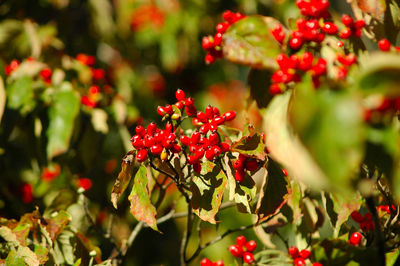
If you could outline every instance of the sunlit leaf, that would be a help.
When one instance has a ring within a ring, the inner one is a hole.
[[[34,94],[33,96],[32,77],[25,76],[18,79],[9,85],[8,85],[6,90],[7,92],[7,98],[8,102],[7,105],[9,108],[19,110],[23,114],[24,114],[30,111],[34,108],[35,103],[33,100]]]
[[[112,190],[111,197],[111,201],[113,204],[114,208],[117,208],[118,200],[121,195],[125,190],[129,183],[133,174],[133,170],[135,159],[135,151],[132,150],[126,154],[122,160],[121,169],[121,171],[118,176],[117,180],[116,180]]]
[[[254,68],[265,69],[274,69],[278,67],[275,61],[275,56],[281,52],[279,44],[274,38],[271,31],[279,22],[272,18],[255,15],[253,16],[249,16],[237,22],[231,26],[223,36],[223,52],[225,58],[233,62],[250,66]]]
[[[231,150],[234,151],[238,152],[245,155],[256,158],[260,160],[265,160],[266,155],[265,148],[262,137],[260,134],[256,133],[256,134],[249,136],[245,136],[243,137],[238,141],[232,144]]]
[[[76,94],[70,89],[64,89],[66,90],[61,90],[55,93],[54,97],[53,102],[49,110],[49,126],[47,130],[47,136],[48,140],[47,147],[47,157],[50,159],[67,151],[69,146],[70,139],[74,128],[74,121],[79,111],[79,100]]]
[[[234,175],[234,170],[232,166],[228,157],[225,157],[226,172],[227,172],[229,191],[229,200],[232,200],[237,203],[238,210],[245,213],[253,213],[253,208],[252,203],[256,195],[257,188],[254,181],[250,175],[246,173],[243,181],[239,183],[235,180]]]
[[[191,202],[193,210],[202,220],[207,221],[214,224],[216,223],[215,217],[218,212],[220,206],[222,201],[224,191],[227,184],[227,178],[222,169],[213,163],[208,161],[207,161],[202,164],[202,169],[200,175],[193,177],[193,183],[191,186],[192,196],[192,200]]]
[[[34,251],[38,259],[40,264],[45,264],[48,260],[49,259],[48,256],[49,251],[46,247],[36,244],[34,244]]]
[[[292,178],[299,180],[316,189],[320,189],[328,185],[326,177],[305,148],[294,134],[292,129],[289,124],[287,114],[289,101],[291,96],[291,91],[281,95],[275,96],[265,111],[264,120],[264,129],[266,133],[266,144],[270,152],[270,156],[284,167]]]
[[[266,219],[272,215],[278,212],[285,203],[287,199],[286,197],[288,192],[287,188],[288,182],[286,177],[278,165],[274,161],[270,159],[267,166],[267,170],[265,174],[262,186],[257,204],[255,213],[258,215],[258,223]]]
[[[143,165],[141,165],[134,178],[134,184],[131,192],[128,198],[130,202],[130,211],[135,218],[139,221],[142,221],[149,225],[152,229],[158,231],[156,217],[157,212],[150,199],[150,196],[147,187],[147,168]]]

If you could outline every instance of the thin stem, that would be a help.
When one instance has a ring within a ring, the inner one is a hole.
[[[181,265],[187,265],[186,252],[187,247],[188,245],[192,230],[192,209],[190,203],[191,202],[187,202],[188,206],[187,217],[187,223],[185,232],[184,232],[181,244],[180,255],[181,261]]]
[[[253,224],[250,224],[246,226],[242,226],[238,228],[234,229],[229,229],[219,236],[212,240],[202,245],[200,243],[196,250],[190,258],[186,260],[186,263],[190,263],[192,261],[199,255],[201,251],[209,246],[214,244],[220,241],[226,237],[227,236],[233,233],[246,230],[251,228],[253,227],[257,227],[268,222],[274,217],[276,216],[276,214],[269,217],[269,218],[263,221],[257,225]]]
[[[377,253],[379,265],[384,266],[386,265],[385,252],[385,244],[384,237],[380,229],[379,222],[379,220],[374,200],[372,197],[368,197],[367,199],[366,197],[366,203],[372,215],[373,220],[375,224],[375,236],[377,240]]]

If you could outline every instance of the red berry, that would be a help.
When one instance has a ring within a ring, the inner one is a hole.
[[[161,116],[163,117],[166,113],[166,111],[164,107],[162,106],[158,106],[157,109],[157,113]]]
[[[259,165],[257,161],[255,160],[248,160],[245,164],[246,171],[247,170],[252,172],[255,171],[259,168]]]
[[[352,18],[348,15],[343,15],[341,21],[342,19],[342,23],[346,26],[348,27],[352,27],[353,23],[354,23],[353,18]]]
[[[236,243],[237,245],[242,247],[245,246],[245,245],[247,242],[246,238],[244,237],[246,236],[240,235],[236,238]]]
[[[317,262],[316,262],[311,265],[313,266],[323,266],[321,263]]]
[[[160,155],[163,150],[163,148],[159,145],[153,145],[150,149],[151,152],[155,155]]]
[[[338,33],[338,28],[334,23],[330,22],[325,22],[323,28],[322,26],[322,31],[327,34],[332,35],[334,35]]]
[[[251,240],[247,242],[245,246],[246,246],[246,250],[250,252],[253,252],[257,247],[257,243],[253,240]]]
[[[154,122],[151,122],[147,127],[146,132],[147,134],[152,135],[156,132],[157,126]]]
[[[221,260],[220,260],[216,262],[212,265],[215,266],[224,266],[224,262]]]
[[[143,126],[139,125],[138,125],[135,130],[136,134],[140,135],[138,136],[143,136],[145,134],[145,130]]]
[[[199,141],[201,136],[199,132],[195,131],[195,133],[194,131],[191,137],[191,144],[198,144]]]
[[[310,257],[311,253],[309,250],[304,249],[299,252],[299,256],[304,259],[308,259]]]
[[[211,51],[214,47],[214,43],[210,38],[209,36],[206,36],[202,38],[202,48],[207,51]]]
[[[391,46],[390,42],[386,39],[382,39],[378,42],[378,46],[381,51],[389,51]]]
[[[230,145],[226,143],[222,142],[219,144],[221,148],[221,152],[224,153],[229,151],[230,149]]]
[[[181,143],[186,146],[189,146],[190,144],[191,139],[187,136],[183,135],[181,135],[180,138]]]
[[[351,245],[358,246],[359,246],[362,240],[362,235],[360,233],[356,232],[354,232],[350,237],[349,241]]]
[[[282,90],[279,84],[275,83],[273,84],[271,84],[269,88],[269,93],[273,95],[279,94],[282,93]]]
[[[298,50],[302,47],[303,43],[303,40],[299,38],[291,38],[289,42],[289,46],[294,50]]]
[[[365,27],[366,24],[364,20],[357,20],[354,25],[354,26],[356,29],[360,29],[364,27]]]
[[[213,149],[209,148],[211,149],[208,149],[205,153],[205,157],[210,161],[212,161],[214,158],[216,154],[215,154]]]
[[[229,28],[230,24],[226,22],[224,22],[217,24],[216,29],[216,31],[219,33],[223,33],[221,34],[225,33],[228,28]]]
[[[346,39],[350,38],[352,34],[352,30],[349,28],[347,28],[343,30],[339,33],[341,34],[339,35],[341,39]]]
[[[49,68],[45,68],[41,70],[40,74],[42,78],[46,80],[50,79],[52,74],[52,70]]]
[[[207,258],[205,258],[201,260],[200,265],[203,266],[213,266],[213,265],[212,261]]]
[[[239,160],[234,160],[236,161],[233,161],[232,165],[235,170],[243,170],[243,162]]]
[[[219,141],[219,138],[217,133],[211,133],[208,138],[210,146],[211,145],[217,145]]]
[[[241,182],[244,180],[245,174],[245,173],[243,169],[239,169],[241,170],[237,170],[235,173],[235,176],[234,177],[236,181],[240,183]]]
[[[207,122],[208,122],[207,116],[204,112],[198,111],[196,116],[200,121],[204,123]]]
[[[244,262],[248,264],[250,264],[254,263],[254,257],[252,253],[248,252],[244,252],[243,254],[243,258],[242,256]]]
[[[302,258],[296,258],[293,263],[295,266],[306,266],[306,263],[304,259]]]
[[[208,53],[207,55],[206,53],[205,60],[205,64],[209,65],[215,62],[215,58],[212,54]]]
[[[234,111],[227,111],[229,112],[225,112],[223,115],[223,117],[225,121],[229,121],[233,120],[236,116],[236,112]]]
[[[288,252],[293,259],[297,258],[299,256],[299,252],[297,248],[298,247],[293,246],[289,248],[288,251]]]
[[[206,124],[202,125],[199,130],[200,133],[204,135],[208,133],[207,132],[210,130],[210,126],[207,122]]]
[[[220,46],[222,42],[222,33],[216,33],[214,36],[214,43],[213,41],[214,46]]]
[[[238,257],[242,257],[243,251],[242,246],[235,245],[231,245],[229,248],[229,251],[233,256]]]
[[[360,223],[364,221],[364,217],[357,211],[353,211],[351,214],[352,219],[357,222]]]
[[[147,151],[146,149],[142,149],[138,151],[136,156],[136,160],[139,162],[144,162],[147,158]]]

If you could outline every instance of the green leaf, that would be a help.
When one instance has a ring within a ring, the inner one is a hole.
[[[377,93],[385,95],[389,97],[396,97],[400,96],[400,55],[391,53],[375,52],[370,55],[363,58],[360,63],[360,68],[359,75],[357,81],[358,86],[361,91],[365,94],[375,94]]]
[[[251,176],[246,173],[243,181],[240,183],[237,182],[234,177],[234,170],[230,161],[226,155],[224,164],[228,166],[226,170],[228,178],[229,194],[229,200],[233,200],[237,203],[238,211],[246,213],[253,213],[252,202],[255,198],[257,189],[254,181]]]
[[[230,26],[226,33],[223,36],[223,52],[225,58],[233,62],[250,66],[254,68],[263,69],[276,69],[277,65],[274,58],[281,52],[280,45],[274,38],[271,31],[279,22],[272,18],[255,15],[253,16],[248,16]]]
[[[262,108],[267,107],[273,96],[269,92],[268,94],[269,88],[271,83],[272,71],[268,70],[261,70],[253,68],[249,71],[248,79],[248,83],[250,91],[250,95],[251,99],[255,100],[257,104],[258,108]]]
[[[72,218],[68,212],[61,210],[57,213],[57,215],[51,218],[47,219],[46,220],[47,224],[45,226],[46,230],[49,234],[52,241],[53,241],[58,238],[58,237],[63,231]]]
[[[308,82],[303,82],[296,90],[289,109],[289,117],[294,130],[315,161],[326,176],[331,181],[331,185],[341,190],[345,190],[351,188],[351,180],[359,169],[362,160],[364,155],[364,145],[366,138],[366,129],[362,119],[362,110],[361,101],[359,95],[350,93],[346,91],[333,91],[321,88],[316,90],[310,87]]]
[[[191,186],[192,196],[192,201],[191,201],[193,210],[202,220],[207,221],[214,224],[216,223],[215,217],[218,212],[220,206],[222,201],[223,196],[227,183],[227,177],[219,166],[211,162],[207,161],[202,164],[202,168],[201,172],[199,176],[194,176],[192,180],[193,182]]]
[[[67,151],[69,146],[70,139],[74,128],[74,121],[79,111],[79,100],[76,94],[70,89],[62,90],[55,93],[52,105],[49,109],[49,126],[47,130],[48,143],[47,144],[47,157],[50,159]]]
[[[134,178],[134,184],[131,192],[128,198],[130,202],[130,211],[135,218],[139,221],[142,221],[149,225],[152,229],[158,231],[156,217],[157,212],[150,199],[150,196],[147,187],[147,168],[143,165],[141,165]]]
[[[26,246],[26,238],[27,238],[30,231],[31,225],[26,223],[20,223],[13,229],[13,233],[16,235],[17,239],[21,245]]]
[[[26,266],[26,265],[23,258],[17,254],[18,253],[14,250],[11,250],[7,257],[5,261],[5,265],[20,266]]]
[[[327,214],[330,219],[330,222],[333,228],[334,233],[333,233],[335,237],[338,237],[342,225],[346,222],[353,211],[358,211],[361,206],[362,200],[361,196],[357,193],[351,197],[347,197],[341,194],[333,193],[329,193],[325,192],[322,197],[325,209]]]
[[[285,93],[274,97],[265,112],[264,117],[264,130],[266,133],[266,144],[270,152],[270,156],[284,167],[292,178],[303,182],[312,188],[317,189],[326,188],[328,185],[327,179],[321,170],[311,157],[309,153],[294,134],[292,129],[289,124],[288,119],[288,106],[291,95],[291,90]]]
[[[38,259],[40,264],[45,264],[48,260],[48,254],[49,250],[47,248],[37,244],[34,244],[34,251],[37,256]]]
[[[263,182],[255,212],[258,216],[258,223],[266,219],[272,215],[278,212],[282,206],[286,203],[288,190],[287,189],[288,182],[286,177],[278,165],[274,161],[270,159],[268,162],[267,171],[264,177]]]
[[[265,147],[263,140],[260,134],[256,132],[256,134],[250,136],[246,136],[242,137],[239,141],[233,143],[231,149],[233,151],[235,151],[248,156],[256,158],[260,160],[265,160],[266,156]]]
[[[34,99],[32,83],[32,78],[28,77],[29,76],[24,76],[7,86],[8,103],[8,107],[12,109],[17,109],[23,114],[25,114],[33,109],[35,104]]]
[[[116,180],[112,190],[111,197],[111,201],[113,204],[114,208],[118,209],[117,208],[118,200],[121,195],[125,190],[129,183],[133,174],[133,170],[135,159],[135,151],[132,150],[129,152],[123,157],[121,167],[121,171],[118,176],[117,180]]]

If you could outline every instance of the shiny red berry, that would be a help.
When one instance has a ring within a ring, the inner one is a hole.
[[[136,155],[136,160],[139,162],[144,162],[147,158],[147,151],[146,149],[142,149],[138,151]]]
[[[350,27],[352,26],[354,22],[353,18],[348,15],[343,15],[341,21],[342,19],[342,22],[345,26]]]
[[[153,145],[150,149],[150,150],[152,153],[152,154],[156,155],[160,155],[163,150],[162,146],[158,145]]]
[[[201,266],[213,266],[213,262],[207,258],[205,258],[201,260],[200,265]]]
[[[293,246],[289,248],[288,251],[288,252],[293,259],[297,258],[299,256],[299,252],[297,247]]]
[[[245,246],[245,245],[247,242],[246,238],[244,237],[246,236],[240,235],[236,238],[236,244],[240,246]]]
[[[361,243],[362,239],[362,235],[360,233],[356,232],[354,232],[350,237],[349,241],[351,245],[355,246],[359,246]]]
[[[322,26],[322,31],[327,34],[332,35],[334,35],[338,33],[338,28],[334,23],[330,22],[325,22],[323,28]]]
[[[204,61],[205,59],[205,64],[209,65],[214,63],[215,62],[215,58],[212,54],[208,53],[208,55],[207,53],[205,57]]]
[[[341,34],[339,35],[341,39],[346,39],[350,38],[352,34],[352,30],[349,28],[347,28],[343,30],[339,33]]]
[[[247,251],[252,252],[257,248],[257,243],[253,240],[251,240],[247,242],[245,246]]]
[[[309,250],[304,249],[299,252],[299,256],[304,259],[308,259],[310,257],[311,253]]]
[[[236,112],[234,111],[227,111],[229,112],[225,112],[223,115],[223,117],[225,121],[229,121],[233,120],[236,116]]]
[[[259,165],[257,161],[255,160],[248,160],[245,164],[245,166],[246,170],[251,171],[256,171],[259,167]]]
[[[229,28],[230,24],[226,22],[224,22],[217,24],[216,29],[216,31],[219,33],[223,33],[221,34],[225,33],[228,28]]]
[[[390,42],[386,39],[382,39],[378,42],[378,46],[381,51],[389,51],[391,46]]]
[[[295,38],[297,37],[290,39],[289,44],[290,48],[292,48],[294,50],[298,50],[302,47],[303,43],[303,40],[299,38]]]
[[[206,36],[202,38],[202,48],[207,51],[209,51],[213,49],[214,48],[214,44],[210,37],[208,36]]]
[[[295,266],[306,266],[306,263],[304,259],[302,258],[296,258],[293,263],[294,265]]]
[[[242,257],[243,251],[243,250],[242,246],[236,245],[232,245],[229,247],[229,251],[233,256],[238,257]]]
[[[248,252],[244,252],[242,257],[244,262],[248,264],[250,264],[254,263],[254,257],[252,253]]]

